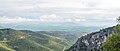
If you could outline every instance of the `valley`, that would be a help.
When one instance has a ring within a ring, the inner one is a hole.
[[[62,51],[69,48],[71,46],[72,46],[81,35],[87,33],[85,32],[75,32],[59,31],[38,31],[22,30],[16,30],[8,28],[6,29],[0,29],[0,51]]]

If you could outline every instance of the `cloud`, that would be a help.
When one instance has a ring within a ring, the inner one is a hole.
[[[78,23],[90,21],[87,23],[96,22],[97,24],[97,20],[98,21],[102,23],[105,21],[106,22],[115,21],[115,18],[119,16],[120,12],[120,0],[33,0],[35,1],[31,0],[0,0],[0,23],[11,23],[22,22],[31,21],[35,22],[33,21],[42,22],[76,22]],[[19,16],[17,17],[13,18],[15,17],[13,16]],[[2,16],[5,15],[6,15],[6,17]]]
[[[5,16],[1,16],[0,19],[0,23],[17,23],[21,22],[32,21],[32,19],[19,17],[13,18],[12,18]]]
[[[102,0],[100,5],[99,5],[95,8],[100,8],[107,9],[120,8],[119,4],[120,6],[120,0]]]
[[[40,21],[45,22],[65,22],[65,19],[59,16],[56,16],[55,14],[52,14],[48,15],[43,15],[39,17]]]
[[[50,7],[55,8],[100,8],[104,9],[115,8],[120,8],[119,5],[120,0],[119,2],[119,0],[33,0],[35,1],[29,0],[0,0],[0,8],[7,9],[16,10],[20,9],[18,10],[23,10],[37,8],[52,8]]]
[[[39,17],[40,21],[45,22],[78,22],[85,21],[85,18],[76,16],[72,17],[64,17],[58,16],[55,14],[51,14],[49,15],[44,15]]]
[[[63,22],[72,22],[77,23],[78,22],[85,21],[85,19],[84,18],[75,16],[76,17],[66,17],[66,18],[58,16],[59,15],[53,14],[49,14],[51,15],[43,15],[38,18],[33,18],[35,19],[22,17],[17,16],[13,18],[12,18],[5,16],[1,16],[0,19],[0,23],[14,23],[27,22],[45,22],[43,23],[47,22],[52,23],[50,22],[55,23],[58,22],[56,23]]]

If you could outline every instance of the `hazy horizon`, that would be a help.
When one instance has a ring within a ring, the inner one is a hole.
[[[72,30],[75,29],[77,30],[81,28],[82,27],[100,27],[104,28],[105,27],[109,27],[115,25],[116,25],[116,19],[119,15],[120,11],[120,5],[119,7],[120,1],[118,0],[33,0],[35,1],[31,0],[0,0],[0,26],[7,27],[7,28],[24,29],[39,29],[46,30],[48,27],[48,29],[52,29],[59,28],[60,30],[64,30],[64,28],[70,30],[68,29]],[[75,27],[81,27],[79,28],[73,28]],[[72,29],[71,28],[72,26]]]

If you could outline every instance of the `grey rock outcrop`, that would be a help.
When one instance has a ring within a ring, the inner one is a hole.
[[[77,42],[72,46],[68,49],[65,51],[102,51],[102,47],[101,44],[105,42],[106,42],[106,37],[111,34],[115,32],[115,31],[114,27],[108,27],[110,28],[106,28],[101,30],[97,32],[93,32],[84,36],[83,36],[77,40]]]

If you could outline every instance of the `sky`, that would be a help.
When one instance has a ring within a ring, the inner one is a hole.
[[[120,16],[119,13],[120,15],[120,0],[0,0],[0,22],[1,26],[3,24],[14,24],[25,23],[25,24],[29,23],[33,24],[34,23],[57,23],[57,24],[61,23],[65,24],[70,23],[75,23],[75,25],[80,24],[78,25],[85,26],[108,26],[115,25],[116,23],[116,18]]]

